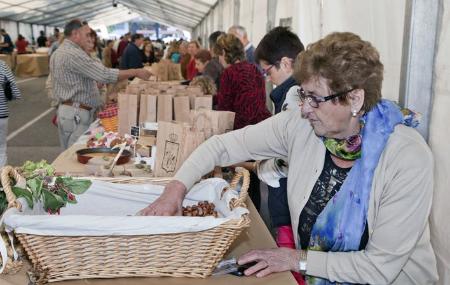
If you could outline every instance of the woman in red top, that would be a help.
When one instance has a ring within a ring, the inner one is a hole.
[[[17,49],[17,53],[19,54],[23,54],[27,53],[26,49],[29,43],[25,39],[21,34],[19,34],[15,44]]]
[[[200,43],[199,45],[198,41],[190,41],[188,45],[188,52],[190,55],[190,60],[187,66],[187,80],[191,80],[197,75],[198,71],[196,68],[195,58],[194,58],[197,52],[200,48]]]
[[[265,82],[263,77],[255,65],[250,63],[245,60],[245,54],[243,45],[238,38],[230,34],[219,36],[214,52],[219,56],[219,60],[225,69],[221,75],[220,86],[217,96],[217,109],[235,112],[234,130],[250,125],[255,124],[271,116],[266,106]]]
[[[225,68],[221,76],[219,90],[217,96],[217,109],[222,110],[235,112],[234,129],[239,129],[249,125],[256,124],[272,115],[267,109],[264,78],[255,65],[250,63],[245,60],[245,54],[243,45],[238,38],[231,34],[227,34],[219,37],[214,48],[214,53],[219,56],[219,61]],[[249,195],[257,210],[259,211],[261,199],[259,179],[255,173],[251,171],[250,176]]]

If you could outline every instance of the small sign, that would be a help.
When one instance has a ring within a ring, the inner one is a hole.
[[[130,131],[131,136],[132,136],[136,138],[138,138],[140,134],[140,130],[139,126],[131,126],[131,133]]]

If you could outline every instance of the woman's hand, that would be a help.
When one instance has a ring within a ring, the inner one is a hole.
[[[152,216],[167,216],[182,215],[182,202],[185,196],[186,192],[186,187],[180,181],[173,180],[167,184],[163,192],[159,198],[158,198],[151,204],[137,213],[137,215]]]
[[[298,265],[299,259],[299,251],[294,249],[284,248],[275,248],[277,249],[257,250],[253,250],[247,253],[239,258],[238,263],[240,265],[255,261],[258,263],[244,271],[244,274],[248,276],[256,273],[256,277],[263,277],[271,273],[277,272],[288,271],[299,271]]]

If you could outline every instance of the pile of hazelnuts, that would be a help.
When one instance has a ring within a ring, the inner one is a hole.
[[[187,206],[182,208],[183,212],[183,216],[203,217],[208,216],[213,216],[217,218],[219,214],[215,210],[214,211],[215,207],[214,203],[211,203],[207,201],[199,201],[197,205]]]

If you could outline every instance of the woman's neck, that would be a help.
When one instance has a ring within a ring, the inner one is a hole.
[[[330,154],[331,156],[331,158],[336,165],[341,168],[348,168],[352,167],[355,161],[353,160],[345,160],[333,155],[334,154]]]

